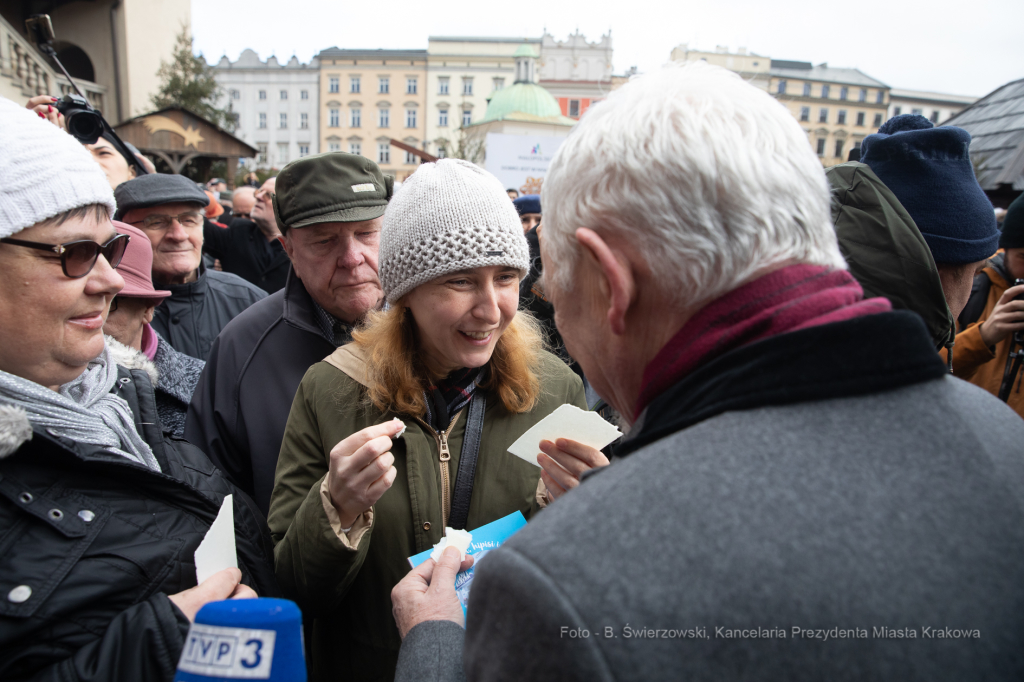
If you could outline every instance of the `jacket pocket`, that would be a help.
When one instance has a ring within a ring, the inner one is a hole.
[[[21,618],[31,617],[65,578],[94,541],[110,518],[111,510],[79,495],[54,489],[34,489],[12,476],[2,475],[0,479],[0,528],[7,529],[0,538],[0,615]]]

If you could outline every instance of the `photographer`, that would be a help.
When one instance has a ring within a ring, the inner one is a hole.
[[[1024,333],[1024,300],[1017,300],[1024,295],[1024,286],[1011,286],[1016,279],[1024,279],[1024,194],[1013,202],[1007,211],[999,244],[1003,252],[996,255],[976,278],[970,299],[959,320],[961,331],[956,337],[953,354],[953,369],[955,375],[985,389],[998,396],[1005,380],[1009,382],[1007,402],[1019,415],[1024,416],[1024,393],[1021,388],[1022,372],[1018,371],[1011,376],[1006,376],[1011,350],[1020,350],[1020,345],[1014,337]]]
[[[109,133],[104,131],[94,144],[82,144],[88,150],[103,169],[111,188],[115,189],[120,184],[136,177],[136,170],[117,149]],[[39,117],[49,121],[62,129],[66,129],[65,116],[57,109],[58,98],[47,95],[42,95],[29,99],[26,108],[36,112]]]

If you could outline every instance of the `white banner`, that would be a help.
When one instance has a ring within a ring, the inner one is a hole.
[[[550,163],[555,153],[565,138],[557,137],[487,133],[486,138],[486,170],[496,176],[506,188],[515,189],[522,194],[539,194]]]

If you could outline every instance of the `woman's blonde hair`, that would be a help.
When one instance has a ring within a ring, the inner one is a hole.
[[[415,323],[410,310],[400,304],[382,312],[372,312],[367,317],[365,326],[353,332],[353,340],[365,355],[369,400],[380,410],[416,416],[426,415],[424,392],[431,378],[421,356]],[[540,380],[538,376],[540,353],[544,347],[543,334],[538,324],[530,314],[519,310],[498,340],[487,366],[489,371],[479,387],[499,397],[504,407],[511,413],[525,413],[535,406],[540,394]]]

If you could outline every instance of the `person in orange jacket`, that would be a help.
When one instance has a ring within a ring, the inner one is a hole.
[[[1024,194],[1011,204],[1004,220],[1000,244],[1002,251],[993,258],[976,278],[971,297],[960,318],[960,331],[956,337],[953,353],[953,369],[955,375],[985,389],[998,396],[1005,380],[1010,387],[1006,403],[1024,418],[1024,373],[1017,364],[1015,373],[1013,359],[1009,357],[1012,350],[1024,351],[1024,346],[1014,339],[1024,339],[1024,299],[1024,284],[1014,286],[1015,280],[1024,279]]]

